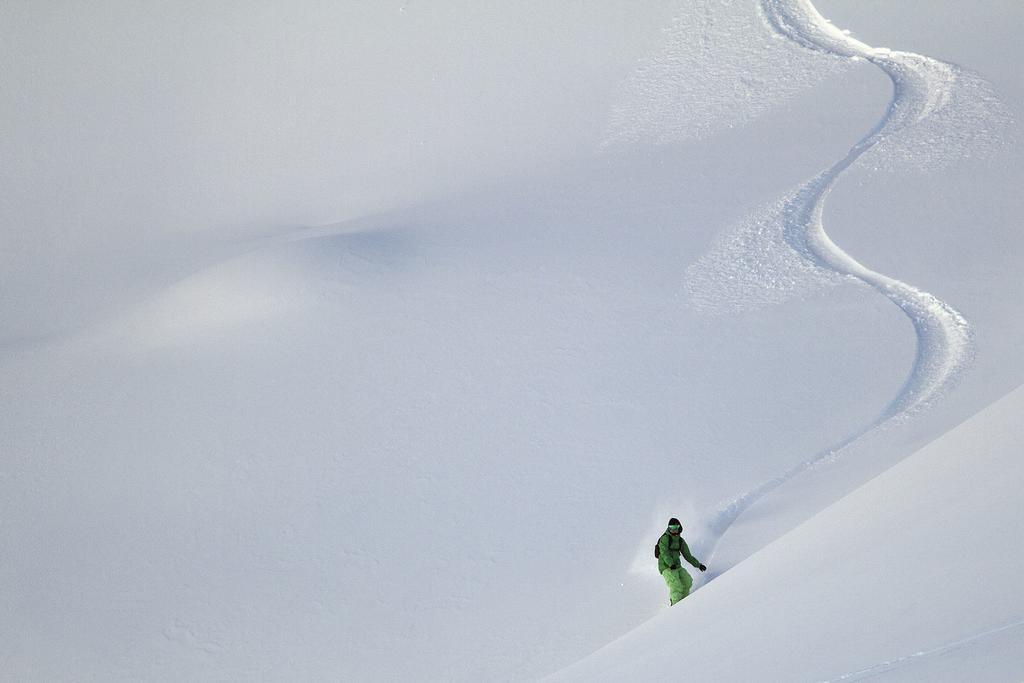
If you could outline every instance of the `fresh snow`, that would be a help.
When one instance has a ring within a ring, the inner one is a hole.
[[[1024,279],[1019,277],[1024,85],[1019,77],[1024,8],[1014,3],[891,3],[842,0],[658,1],[639,12],[629,3],[292,3],[2,7],[0,340],[0,678],[42,680],[628,680],[665,671],[713,680],[1019,680],[1024,612],[1013,574],[1024,558],[1019,504]],[[710,566],[691,596],[671,610],[651,549],[670,515],[682,518],[692,550]]]
[[[622,680],[652,677],[682,665],[688,675],[715,681],[749,681],[753,671],[766,680],[846,681],[886,675],[894,680],[1013,680],[1020,675],[1019,653],[1024,646],[1024,594],[1016,589],[1024,511],[1017,501],[1024,479],[1024,465],[1019,458],[1024,426],[1019,417],[1024,406],[1023,386],[774,542],[670,610],[558,675],[552,680]]]

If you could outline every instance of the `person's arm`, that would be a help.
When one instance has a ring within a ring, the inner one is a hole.
[[[684,558],[694,567],[698,569],[702,572],[706,570],[706,566],[699,562],[691,553],[685,540],[681,539],[682,543],[681,551]]]

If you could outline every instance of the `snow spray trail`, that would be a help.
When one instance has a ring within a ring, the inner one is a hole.
[[[971,330],[963,315],[931,294],[864,266],[834,243],[823,228],[822,215],[826,197],[843,173],[868,151],[917,126],[950,105],[961,73],[957,67],[917,54],[872,47],[847,35],[823,18],[809,0],[762,0],[761,7],[764,17],[777,33],[808,49],[848,58],[867,60],[882,69],[893,82],[893,95],[885,114],[875,127],[840,160],[785,198],[781,218],[785,242],[799,255],[819,268],[866,283],[893,302],[907,315],[916,333],[916,359],[902,389],[871,424],[728,503],[710,522],[711,544],[705,554],[711,557],[719,540],[742,513],[755,502],[799,474],[835,454],[880,425],[922,409],[948,388],[971,357]]]

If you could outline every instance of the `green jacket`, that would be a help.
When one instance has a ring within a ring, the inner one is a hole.
[[[680,554],[691,565],[696,568],[699,568],[700,562],[692,556],[687,544],[681,536],[674,536],[665,531],[658,541],[659,551],[659,559],[658,570],[660,574],[667,568],[678,568],[680,565]]]

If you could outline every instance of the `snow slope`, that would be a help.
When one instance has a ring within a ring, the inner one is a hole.
[[[893,95],[887,110],[872,130],[852,147],[844,157],[786,197],[771,219],[792,251],[822,269],[863,282],[900,307],[914,328],[916,336],[916,357],[902,389],[874,420],[842,441],[734,500],[714,521],[714,533],[720,537],[749,506],[827,457],[834,457],[863,436],[893,420],[902,420],[930,405],[955,381],[972,356],[971,328],[962,314],[945,302],[898,279],[871,270],[844,251],[829,236],[823,224],[825,199],[846,171],[882,148],[885,160],[897,150],[910,150],[915,162],[929,162],[946,157],[954,159],[968,152],[981,153],[994,137],[1006,115],[995,105],[988,84],[959,68],[915,53],[895,52],[887,48],[873,48],[830,24],[809,1],[767,0],[761,4],[765,19],[779,35],[809,49],[857,60],[864,59],[881,69],[892,81]],[[725,257],[715,254],[716,259],[744,260],[733,246]],[[732,283],[726,280],[718,285],[728,290]],[[922,147],[920,139],[927,136],[930,145]]]
[[[681,666],[690,675],[714,681],[750,681],[753,673],[767,680],[945,680],[1004,681],[1019,679],[1024,635],[1024,595],[1017,589],[1019,560],[1024,552],[1024,512],[1018,502],[1024,476],[1020,445],[1024,439],[1024,390],[1022,386],[797,528],[673,608],[556,676],[551,680],[629,680],[658,676]]]
[[[830,1],[850,23],[912,36],[914,53],[881,51],[832,29],[808,43],[807,3],[653,2],[643,12],[615,3],[334,3],[64,7],[2,6],[4,61],[0,278],[0,526],[0,670],[14,680],[532,680],[568,666],[642,624],[612,651],[678,639],[685,609],[713,611],[722,654],[760,584],[764,549],[855,490],[1024,381],[1019,234],[1021,157],[1008,119],[1024,112],[1015,33],[1018,5],[948,3],[939,13]],[[994,592],[932,613],[923,584],[903,597],[909,624],[952,615],[971,628],[900,632],[899,647],[827,641],[780,664],[832,677],[964,641],[902,669],[950,676],[983,654],[1011,667],[1017,632],[989,619]],[[669,515],[682,517],[697,555],[712,558],[708,582],[670,615],[649,549]],[[831,615],[794,586],[792,607],[817,617],[809,626],[834,634]],[[837,600],[846,567],[832,562],[812,575]],[[1010,517],[1004,500],[962,518],[974,530],[992,528],[985,514]],[[899,70],[910,65],[956,78],[936,83]],[[947,35],[950,18],[984,33]],[[614,657],[609,665],[631,679],[634,661]],[[962,66],[936,61],[950,48]]]

